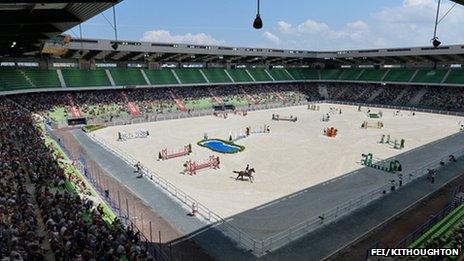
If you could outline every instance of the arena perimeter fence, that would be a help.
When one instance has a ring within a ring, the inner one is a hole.
[[[261,241],[255,240],[251,235],[232,225],[198,201],[191,197],[171,183],[161,177],[149,169],[142,167],[143,175],[155,184],[165,190],[170,195],[180,201],[189,211],[194,204],[198,212],[205,220],[211,223],[219,230],[239,244],[246,250],[252,250],[255,255],[260,256],[264,255],[306,235],[311,232],[337,220],[341,217],[351,213],[356,210],[372,202],[389,193],[393,192],[391,183],[386,184],[361,196],[356,199],[346,202],[326,212],[321,213],[320,217],[309,219],[275,235]],[[246,106],[238,109],[246,109],[250,111],[304,105],[314,103],[327,103],[368,107],[402,110],[412,110],[420,112],[459,116],[464,116],[464,113],[435,110],[411,107],[397,106],[378,104],[368,104],[352,102],[344,102],[338,101],[324,100],[322,101],[300,102],[288,104],[279,103],[275,104],[264,104],[252,106]],[[180,113],[152,115],[145,117],[130,119],[118,119],[111,122],[91,122],[94,124],[102,123],[109,126],[124,125],[128,124],[145,122],[187,118],[212,115],[214,110],[203,110],[201,111],[193,111],[189,113]],[[441,167],[443,162],[448,162],[448,155],[421,168],[404,175],[401,179],[402,186],[410,182],[427,174],[429,169],[437,169]],[[128,155],[120,151],[117,151],[106,144],[102,141],[97,139],[90,134],[89,137],[104,148],[120,158],[130,165],[134,165],[137,161]],[[464,149],[451,153],[458,159],[464,155]],[[398,178],[394,182],[396,187],[401,182]]]
[[[141,174],[156,185],[166,191],[168,194],[181,203],[184,208],[189,212],[195,209],[196,213],[209,223],[239,244],[246,250],[253,250],[254,253],[263,253],[262,248],[257,244],[262,243],[253,239],[253,237],[240,229],[230,224],[225,220],[200,202],[193,198],[183,191],[153,171],[141,165]],[[105,142],[96,138],[91,134],[87,134],[88,137],[105,149],[118,157],[128,164],[133,166],[138,163],[138,161],[125,153],[115,149],[110,146]]]
[[[264,255],[268,252],[273,251],[289,243],[306,235],[311,232],[335,221],[341,217],[351,213],[363,206],[369,204],[385,195],[393,192],[397,189],[429,173],[429,169],[433,169],[437,170],[449,161],[449,153],[447,155],[420,168],[403,175],[388,183],[357,198],[344,203],[326,212],[321,213],[319,217],[309,219],[291,227],[286,230],[261,241],[255,240],[252,236],[229,223],[200,202],[191,197],[171,183],[152,171],[142,166],[143,175],[157,185],[184,204],[185,207],[190,208],[194,205],[199,215],[208,221],[214,224],[214,226],[236,242],[242,247],[247,250],[252,250],[255,255],[260,256]],[[120,158],[130,165],[135,165],[138,161],[130,156],[120,151],[114,149],[103,141],[96,138],[90,134],[88,136],[95,142],[107,150]],[[464,155],[464,148],[453,153],[456,159],[461,159]],[[394,185],[395,189],[391,189]]]
[[[307,105],[313,103],[328,103],[344,105],[348,105],[380,108],[402,110],[411,110],[421,112],[447,115],[458,116],[464,116],[464,112],[459,112],[440,110],[431,109],[412,106],[402,106],[396,105],[374,104],[376,103],[369,104],[356,102],[352,102],[332,100],[315,100],[313,101],[299,101],[283,103],[275,103],[259,104],[244,106],[237,106],[236,110],[245,110],[252,111],[263,110],[286,107]],[[206,109],[202,110],[193,110],[189,112],[174,112],[158,114],[157,113],[145,114],[139,117],[125,116],[127,117],[101,118],[91,118],[87,119],[87,124],[95,125],[99,124],[109,126],[114,126],[141,123],[180,119],[197,117],[213,115],[215,111],[212,109]],[[55,122],[49,119],[48,120],[53,123],[53,127],[57,128],[67,127],[67,123],[65,121],[59,122]]]
[[[426,108],[411,106],[388,105],[382,104],[378,104],[374,103],[370,104],[356,102],[352,102],[332,100],[320,100],[316,101],[308,102],[311,103],[327,103],[345,105],[358,106],[367,107],[380,108],[400,110],[406,110],[411,111],[428,113],[455,116],[464,116],[464,112],[449,111],[443,110],[438,110]]]
[[[87,119],[87,124],[92,125],[98,125],[115,126],[133,124],[160,121],[189,118],[214,115],[212,114],[216,111],[212,109],[206,109],[202,110],[194,110],[187,112],[175,112],[158,114],[154,113],[148,114],[144,114],[143,116],[137,117],[128,116],[124,117],[115,117],[111,119],[107,117],[105,118],[91,118]],[[305,105],[309,102],[305,101],[297,101],[293,102],[281,103],[276,103],[258,104],[246,106],[237,106],[235,110],[245,110],[249,111],[266,110],[270,109],[286,107],[299,106]],[[66,127],[68,124],[64,121],[60,122],[53,122],[53,127],[58,128]],[[227,112],[231,113],[234,111],[226,111]]]
[[[134,195],[132,195],[125,190],[120,183],[104,170],[101,167],[98,163],[91,159],[85,150],[79,146],[75,140],[69,137],[62,135],[57,135],[49,126],[45,125],[47,132],[60,146],[68,157],[75,162],[77,169],[84,175],[86,180],[90,183],[102,199],[108,204],[119,219],[124,223],[126,227],[131,227],[132,230],[139,233],[142,242],[147,252],[157,260],[173,260],[172,246],[163,247],[161,243],[161,232],[156,230],[156,226],[154,214],[146,210],[147,207]],[[153,231],[158,232],[154,235]]]

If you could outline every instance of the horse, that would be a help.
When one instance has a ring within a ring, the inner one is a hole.
[[[254,179],[254,178],[252,173],[256,173],[255,172],[254,168],[251,168],[251,169],[243,171],[234,171],[232,172],[238,174],[237,178],[236,179],[237,181],[240,177],[242,181],[244,181],[244,177],[248,177],[248,178],[252,184]]]

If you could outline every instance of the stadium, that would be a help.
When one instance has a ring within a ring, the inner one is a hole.
[[[0,260],[376,260],[405,258],[431,260],[459,260],[463,258],[464,182],[464,44],[442,44],[437,38],[437,26],[454,9],[463,8],[464,1],[452,1],[451,8],[440,13],[439,0],[433,42],[422,46],[359,49],[315,50],[153,41],[118,39],[117,12],[126,12],[129,0],[0,2],[0,211]],[[114,38],[83,37],[81,25],[101,15],[110,25]],[[396,256],[382,251],[393,250],[439,250],[443,252],[402,252]],[[257,29],[263,28],[258,1],[258,14],[253,26]]]

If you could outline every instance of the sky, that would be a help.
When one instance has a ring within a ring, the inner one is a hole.
[[[261,14],[264,24],[263,30],[253,30],[252,23],[256,14],[256,0],[125,0],[116,6],[118,31],[118,38],[124,40],[233,46],[242,47],[256,47],[320,51],[421,46],[428,46],[432,37],[436,8],[436,0],[265,0],[261,0]],[[451,10],[438,26],[438,35],[443,44],[460,44],[464,42],[464,6],[457,5],[453,7],[454,3],[448,0],[442,0],[441,17]],[[106,19],[112,22],[112,12],[109,10],[82,24],[83,37],[114,39],[114,33],[111,26]],[[76,38],[80,34],[77,27],[67,32]]]

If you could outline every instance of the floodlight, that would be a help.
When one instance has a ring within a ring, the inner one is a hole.
[[[436,48],[437,48],[441,45],[441,41],[439,41],[437,37],[433,39],[432,42],[433,46]]]
[[[263,27],[263,23],[261,18],[260,15],[260,0],[257,0],[257,14],[255,19],[253,23],[253,27],[256,29],[261,29]]]

